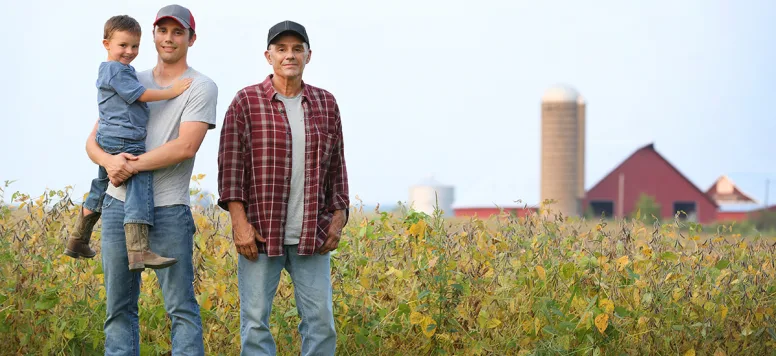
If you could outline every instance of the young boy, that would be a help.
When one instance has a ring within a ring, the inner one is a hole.
[[[130,16],[113,16],[105,23],[103,44],[108,53],[108,59],[100,65],[96,85],[98,89],[98,105],[100,117],[96,137],[96,141],[102,149],[111,154],[126,152],[136,156],[145,153],[146,126],[149,119],[149,110],[146,102],[172,99],[185,91],[191,84],[191,78],[179,79],[170,89],[158,90],[145,89],[138,80],[134,69],[130,64],[138,54],[141,35],[141,28],[138,22]],[[148,227],[153,225],[153,172],[140,172],[126,181],[127,190],[124,225],[130,271],[140,271],[147,267],[152,269],[165,268],[177,263],[177,259],[160,256],[149,249]],[[74,258],[92,258],[97,254],[89,246],[92,230],[101,213],[101,207],[109,181],[105,168],[99,166],[98,177],[92,181],[91,189],[71,235],[68,240],[65,254]]]

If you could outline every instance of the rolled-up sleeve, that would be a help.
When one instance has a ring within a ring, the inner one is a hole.
[[[346,214],[346,222],[349,215],[349,191],[346,165],[344,151],[344,143],[340,113],[337,103],[334,107],[337,139],[333,147],[332,157],[326,177],[327,181],[326,184],[327,188],[326,193],[327,210],[332,212],[336,210],[345,210]]]
[[[219,195],[218,204],[223,210],[228,210],[228,201],[240,201],[247,205],[248,199],[245,178],[245,159],[247,155],[244,137],[246,126],[245,115],[241,103],[242,92],[238,92],[226,112],[220,136],[218,156],[218,185]]]

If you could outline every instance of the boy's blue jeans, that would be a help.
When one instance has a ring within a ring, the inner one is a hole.
[[[124,223],[139,223],[153,226],[154,221],[153,214],[154,205],[153,194],[153,172],[145,171],[132,176],[125,183],[127,190],[124,205],[125,210]],[[98,132],[96,138],[97,144],[108,154],[129,153],[137,156],[145,153],[145,142],[125,139],[102,135]],[[96,212],[100,212],[109,182],[106,169],[100,165],[98,172],[98,177],[92,180],[90,192],[83,204],[87,209]]]

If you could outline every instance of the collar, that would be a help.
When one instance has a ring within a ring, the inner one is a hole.
[[[272,84],[273,73],[266,77],[264,81],[259,84],[260,94],[266,99],[270,101],[276,101],[278,100],[276,96],[279,94]],[[308,101],[311,96],[311,88],[302,81],[302,101]]]

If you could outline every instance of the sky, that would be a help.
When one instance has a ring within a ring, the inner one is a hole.
[[[193,174],[206,174],[201,187],[216,193],[218,139],[225,111],[238,89],[262,81],[272,70],[263,58],[268,30],[274,23],[289,19],[307,26],[313,57],[304,74],[305,82],[329,90],[337,97],[341,112],[352,203],[390,205],[407,200],[409,188],[431,173],[437,181],[455,187],[454,207],[512,205],[518,200],[532,205],[539,201],[540,163],[540,102],[543,92],[559,83],[575,87],[587,101],[585,187],[590,188],[635,150],[650,143],[694,183],[705,191],[720,175],[727,174],[747,192],[764,201],[766,178],[771,180],[769,201],[776,204],[776,143],[767,141],[776,133],[776,2],[772,1],[495,1],[337,1],[179,1],[192,10],[197,26],[197,40],[189,52],[189,64],[215,81],[219,89],[216,128],[208,133],[198,153]],[[138,70],[150,69],[157,61],[150,32],[157,9],[166,4],[155,1],[3,1],[0,28],[4,50],[0,60],[5,84],[0,89],[0,115],[3,119],[0,153],[0,181],[17,180],[6,190],[6,202],[14,190],[34,195],[71,185],[78,198],[86,192],[98,168],[87,157],[83,146],[97,116],[95,80],[99,63],[107,57],[101,43],[103,23],[111,16],[123,13],[134,17],[144,26],[139,57],[131,64]]]

